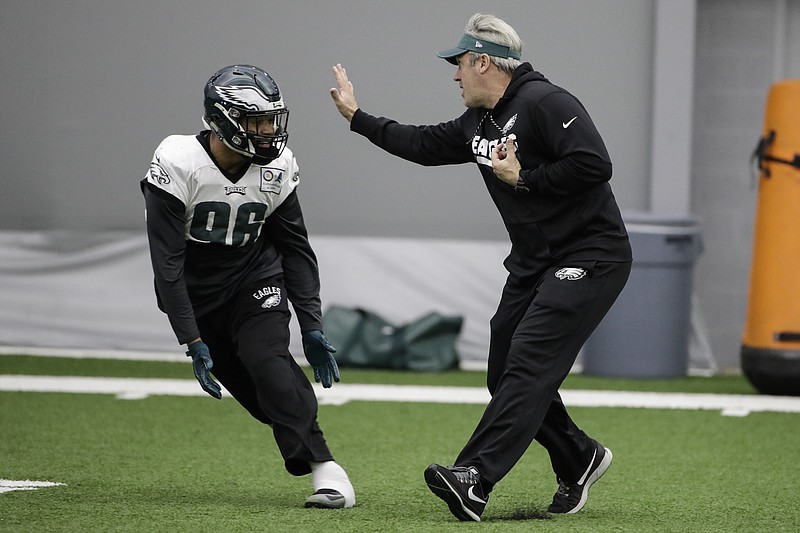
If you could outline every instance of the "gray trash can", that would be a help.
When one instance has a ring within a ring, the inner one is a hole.
[[[612,308],[584,346],[583,355],[583,374],[596,376],[658,378],[679,377],[687,375],[690,325],[693,266],[702,248],[696,217],[669,217],[638,213],[623,214],[631,242],[634,259],[629,280]]]

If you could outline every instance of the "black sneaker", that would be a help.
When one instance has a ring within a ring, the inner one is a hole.
[[[339,491],[332,489],[319,489],[307,498],[304,505],[305,508],[320,508],[339,509],[345,507],[345,497]]]
[[[608,449],[599,444],[587,469],[578,481],[573,483],[567,482],[557,478],[559,486],[551,504],[547,509],[550,513],[573,514],[581,510],[587,502],[589,488],[608,470],[613,458],[612,452]]]
[[[482,487],[478,470],[474,467],[458,467],[446,468],[433,463],[426,468],[424,475],[427,484],[431,491],[447,503],[452,514],[461,521],[474,521],[479,522],[489,496],[485,495]]]

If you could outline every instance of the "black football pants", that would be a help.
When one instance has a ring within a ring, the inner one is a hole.
[[[317,421],[317,399],[310,382],[289,352],[289,327],[290,315],[282,274],[244,288],[229,302],[197,321],[203,341],[208,345],[213,363],[212,373],[241,405],[256,419],[271,426],[276,442],[285,462],[286,471],[294,475],[303,475],[311,472],[309,461],[319,462],[333,460]]]
[[[491,321],[491,335],[488,361],[487,384],[492,397],[476,429],[456,460],[455,465],[477,467],[488,490],[505,476],[522,456],[534,439],[548,450],[555,475],[566,481],[576,482],[586,468],[594,450],[594,442],[570,418],[558,393],[559,387],[570,371],[580,349],[608,311],[627,281],[631,267],[630,263],[576,261],[549,268],[536,280],[529,284],[515,282],[509,276],[496,313]],[[564,276],[563,267],[582,268],[586,275],[575,280],[580,275]]]

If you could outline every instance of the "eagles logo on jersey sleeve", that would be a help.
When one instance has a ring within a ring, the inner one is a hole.
[[[165,138],[155,151],[148,174],[146,178],[148,182],[178,199],[185,205],[189,200],[188,180],[185,175],[188,170],[199,166],[211,164],[211,160],[193,136],[181,135],[176,135]]]

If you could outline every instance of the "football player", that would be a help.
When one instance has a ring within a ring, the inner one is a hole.
[[[221,384],[255,419],[270,426],[288,473],[299,476],[311,473],[313,494],[306,499],[305,507],[346,508],[355,505],[355,492],[344,469],[334,461],[317,421],[317,401],[312,385],[289,352],[290,299],[300,325],[305,355],[313,369],[315,379],[327,388],[341,379],[332,347],[322,332],[319,272],[316,258],[309,241],[298,197],[299,169],[292,151],[287,147],[288,111],[276,82],[265,70],[251,65],[232,65],[215,72],[204,86],[205,129],[194,135],[173,135],[164,139],[156,149],[146,177],[140,182],[146,205],[146,226],[159,308],[166,313],[179,343],[186,344],[198,382],[209,395],[221,399]]]

